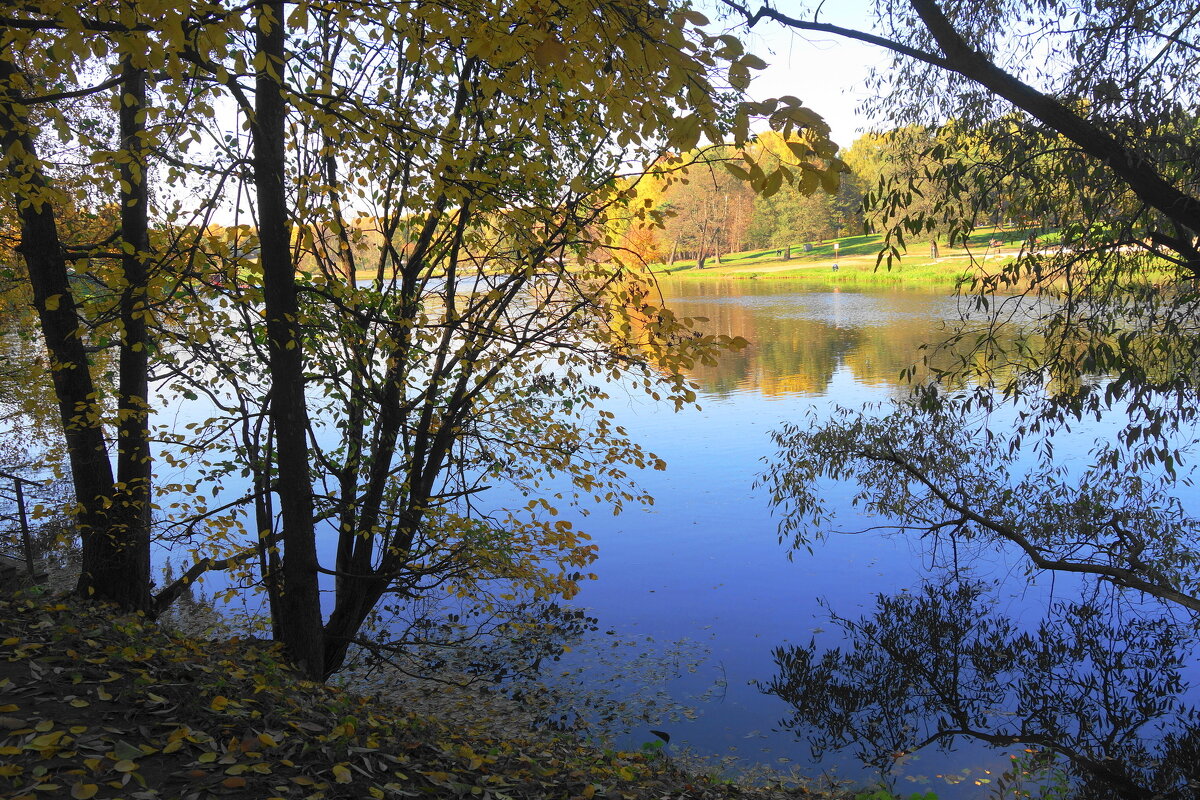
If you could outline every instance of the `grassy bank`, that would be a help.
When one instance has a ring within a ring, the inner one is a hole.
[[[928,241],[910,243],[908,252],[889,269],[884,265],[876,266],[883,239],[879,234],[852,236],[793,246],[791,259],[785,259],[777,249],[753,250],[721,255],[720,264],[713,258],[708,259],[703,270],[697,268],[695,260],[677,260],[670,268],[663,264],[650,264],[650,271],[657,275],[690,279],[796,279],[835,285],[887,286],[908,285],[943,289],[952,288],[964,277],[982,268],[992,268],[1011,259],[1032,230],[982,228],[972,236],[968,248],[941,246],[938,258],[932,258]],[[376,276],[375,269],[361,269],[356,272],[356,280],[373,280]]]
[[[795,279],[821,284],[863,286],[924,286],[949,289],[981,268],[992,268],[1011,259],[1018,250],[1027,232],[1020,230],[999,231],[984,228],[971,238],[969,248],[940,246],[937,258],[933,258],[929,242],[913,243],[905,255],[889,267],[885,264],[877,265],[877,256],[882,246],[882,237],[878,234],[840,238],[793,248],[791,258],[786,260],[778,249],[755,250],[723,255],[719,263],[714,259],[708,259],[704,269],[698,269],[695,261],[678,261],[670,267],[662,264],[651,265],[651,271],[658,275],[690,280],[736,279]]]
[[[411,713],[385,701],[300,680],[284,664],[277,648],[264,642],[197,640],[174,634],[138,616],[116,615],[105,607],[79,601],[3,595],[0,606],[0,796],[12,798],[177,798],[184,800],[211,798],[355,798],[446,797],[511,798],[673,798],[677,800],[809,798],[827,797],[802,788],[743,787],[682,770],[671,759],[652,753],[615,752],[590,745],[575,736],[533,732],[518,737]]]

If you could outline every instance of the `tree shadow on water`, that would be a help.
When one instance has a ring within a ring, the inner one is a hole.
[[[1091,800],[1195,798],[1200,790],[1200,712],[1188,702],[1188,662],[1197,639],[1191,625],[1105,598],[1054,603],[1036,626],[1022,626],[998,612],[993,585],[951,576],[906,593],[878,596],[873,612],[857,619],[832,616],[845,639],[842,648],[822,649],[815,643],[775,648],[776,676],[759,688],[786,701],[793,710],[782,726],[808,741],[816,756],[827,750],[852,750],[860,760],[886,774],[901,755],[966,740],[1033,753],[1027,764],[1064,780],[1052,797]],[[1015,769],[996,784],[996,796],[1032,796],[1012,791],[1020,770]]]

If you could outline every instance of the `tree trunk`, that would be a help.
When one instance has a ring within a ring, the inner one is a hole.
[[[9,178],[14,188],[12,200],[22,233],[18,250],[26,264],[35,307],[46,348],[68,456],[77,507],[74,519],[81,541],[81,570],[77,590],[82,595],[111,601],[128,610],[146,610],[149,606],[149,583],[139,583],[138,576],[148,575],[148,547],[141,542],[127,542],[118,529],[111,527],[108,512],[113,500],[114,480],[102,426],[100,398],[90,372],[87,352],[79,333],[80,321],[69,280],[68,267],[51,200],[52,189],[39,164],[27,114],[11,99],[25,84],[24,77],[10,60],[0,56],[0,121],[4,153],[14,155],[9,167]]]
[[[706,204],[705,209],[705,216],[703,220],[697,251],[697,269],[704,269],[707,250],[707,238],[710,220],[708,208]]]
[[[282,529],[283,555],[279,596],[278,628],[275,632],[300,670],[315,681],[324,678],[323,649],[312,492],[307,441],[309,423],[304,393],[303,351],[298,322],[298,307],[285,186],[285,124],[287,111],[284,97],[285,53],[284,2],[277,0],[261,4],[255,15],[256,50],[264,62],[256,77],[255,116],[252,124],[255,190],[257,195],[269,366],[271,371],[270,414],[274,427],[276,447],[276,484]]]
[[[137,593],[137,608],[150,607],[150,555],[151,497],[153,464],[149,439],[149,340],[147,318],[150,313],[147,301],[149,236],[144,110],[146,103],[146,74],[126,57],[123,61],[119,120],[124,156],[121,166],[121,229],[125,250],[122,260],[123,284],[120,305],[122,326],[118,391],[117,482],[109,524],[113,535],[123,538],[130,554],[122,565],[127,572],[119,579],[129,584],[129,593]]]

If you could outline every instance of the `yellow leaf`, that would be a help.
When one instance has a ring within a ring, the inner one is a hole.
[[[761,193],[764,198],[768,198],[778,192],[782,185],[783,175],[781,170],[777,170],[767,175],[762,187]]]
[[[740,180],[747,181],[750,179],[750,173],[745,169],[735,164],[726,161],[721,162],[725,169]]]
[[[78,783],[73,786],[71,790],[71,797],[75,800],[88,800],[96,795],[99,790],[99,786],[95,784]]]
[[[132,772],[137,769],[137,763],[128,759],[122,759],[112,766],[114,771],[125,773]]]
[[[542,42],[533,52],[533,58],[539,67],[545,67],[562,60],[567,56],[568,50],[566,46],[553,35]]]
[[[352,782],[352,775],[349,769],[341,764],[336,764],[332,769],[336,783],[341,784],[346,784]]]
[[[229,699],[222,695],[215,696],[210,704],[210,708],[215,711],[223,711],[229,704]]]
[[[62,296],[61,294],[56,294],[45,297],[45,306],[46,310],[53,311],[58,310]]]
[[[48,747],[56,745],[65,734],[67,732],[65,731],[57,731],[40,736],[34,738],[30,743],[33,747],[38,748]]]
[[[747,54],[740,59],[740,63],[749,69],[760,70],[767,68],[767,63],[760,58],[751,54]]]

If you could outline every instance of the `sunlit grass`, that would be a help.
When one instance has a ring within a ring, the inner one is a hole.
[[[779,249],[758,249],[723,255],[719,264],[715,258],[708,259],[703,270],[698,269],[695,260],[677,261],[669,268],[661,264],[652,265],[650,270],[661,276],[672,276],[689,279],[796,279],[831,285],[897,285],[916,284],[951,288],[980,269],[993,268],[1010,260],[1018,251],[1027,234],[1025,230],[1011,229],[1003,231],[987,228],[976,232],[969,240],[969,248],[940,246],[938,257],[933,257],[929,242],[913,243],[901,257],[889,263],[878,258],[884,241],[879,234],[852,236],[793,248],[791,259],[784,258]]]

